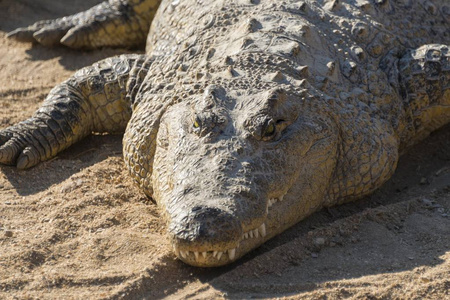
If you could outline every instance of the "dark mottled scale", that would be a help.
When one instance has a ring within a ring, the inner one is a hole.
[[[443,125],[446,121],[450,112],[449,106],[450,104],[450,55],[449,46],[445,45],[431,44],[407,52],[398,62],[398,71],[400,90],[407,115],[412,116],[412,124],[414,128],[414,135],[425,135]]]
[[[133,105],[135,104],[136,96],[144,80],[153,61],[153,58],[142,56],[137,59],[134,62],[129,75],[128,85],[130,88],[129,92],[127,95],[128,101]]]
[[[450,70],[445,66],[449,63],[450,55],[448,46],[442,45],[427,45],[414,50],[409,51],[399,60],[399,70],[400,82],[404,91],[405,100],[409,103],[411,98],[424,97],[428,98],[426,102],[431,105],[436,104],[444,104],[450,100],[444,97],[448,88],[448,82],[450,78]]]

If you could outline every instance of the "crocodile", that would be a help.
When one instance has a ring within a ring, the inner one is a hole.
[[[319,209],[358,199],[376,190],[394,173],[400,153],[450,121],[450,7],[447,0],[350,0],[286,1],[264,0],[110,0],[82,13],[50,21],[42,21],[10,33],[9,37],[24,41],[36,41],[48,46],[61,44],[74,48],[92,48],[108,46],[137,47],[146,43],[146,54],[128,54],[105,59],[82,69],[53,89],[31,118],[0,131],[0,163],[25,169],[56,156],[60,152],[93,132],[123,133],[123,156],[130,175],[143,191],[160,207],[175,254],[181,260],[193,266],[212,267],[231,263]]]

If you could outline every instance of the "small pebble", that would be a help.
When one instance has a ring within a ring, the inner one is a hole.
[[[314,258],[318,258],[319,257],[318,253],[311,253],[311,257]]]
[[[427,206],[431,206],[433,205],[433,201],[425,198],[423,198],[422,201],[423,204]]]
[[[315,244],[319,246],[323,246],[325,243],[325,239],[320,237],[321,238],[316,238],[314,242]]]

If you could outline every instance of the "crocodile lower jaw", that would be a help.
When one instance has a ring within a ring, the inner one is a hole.
[[[177,245],[173,245],[173,250],[177,257],[186,263],[194,266],[205,267],[214,267],[229,264],[249,251],[260,245],[268,239],[266,229],[266,223],[264,222],[258,227],[243,233],[241,238],[237,244],[236,247],[228,249],[221,249],[206,251],[196,251],[193,247],[189,249],[180,249]],[[267,202],[268,218],[269,216],[269,210],[273,205],[282,201],[283,200],[283,196],[279,198],[272,198]]]

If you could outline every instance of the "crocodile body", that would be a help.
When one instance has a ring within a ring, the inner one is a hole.
[[[136,182],[162,209],[175,252],[182,261],[197,266],[217,266],[229,263],[321,208],[360,198],[381,186],[394,173],[400,152],[450,121],[450,7],[446,0],[424,1],[397,0],[311,1],[238,0],[234,1],[185,0],[163,1],[155,14],[147,39],[147,55],[124,55],[104,60],[81,70],[52,90],[42,106],[30,119],[0,131],[0,162],[26,168],[50,158],[92,132],[125,132],[123,144],[125,162]],[[109,9],[118,3],[128,3],[126,14],[140,4],[151,16],[158,1],[111,1],[104,6]],[[45,36],[33,26],[11,34],[23,40]],[[96,24],[88,33],[75,38],[59,32],[58,40],[94,41]],[[78,43],[83,47],[102,45],[100,33],[97,43]],[[104,25],[117,24],[116,19],[106,18]],[[88,11],[81,20],[88,20],[93,13]],[[136,17],[129,17],[131,24],[135,24]],[[51,26],[61,28],[58,21]]]

